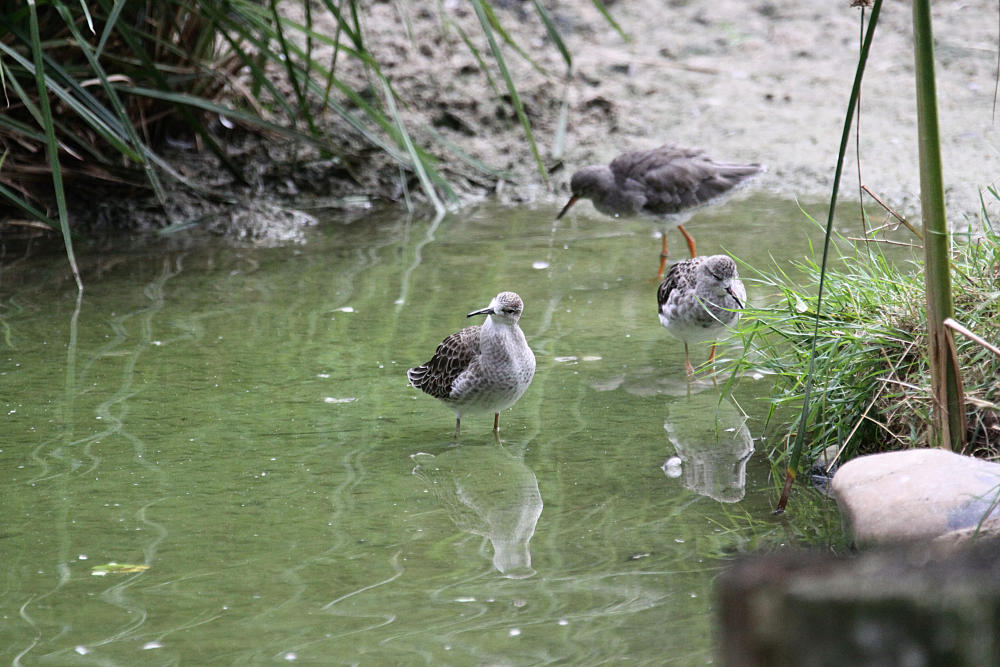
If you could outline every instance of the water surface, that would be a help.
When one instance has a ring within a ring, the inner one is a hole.
[[[775,499],[764,429],[766,380],[743,380],[730,397],[707,379],[686,382],[682,347],[659,326],[654,305],[659,244],[645,221],[610,221],[582,205],[553,229],[555,209],[482,207],[434,221],[383,216],[343,223],[332,217],[283,247],[235,247],[221,240],[188,235],[123,247],[78,247],[87,290],[80,302],[59,255],[5,259],[0,290],[0,372],[4,417],[0,425],[0,473],[4,511],[0,548],[4,566],[0,659],[13,664],[240,664],[280,660],[340,664],[592,664],[629,660],[643,664],[703,664],[713,659],[713,582],[728,561],[739,553],[838,540],[839,521],[831,504],[802,488],[781,522],[769,514]],[[488,417],[468,417],[456,443],[452,411],[406,385],[405,369],[427,360],[438,343],[501,290],[517,290],[527,304],[521,324],[539,362],[534,382],[517,406],[501,415],[499,441]],[[726,250],[750,263],[804,255],[813,231],[795,205],[751,197],[702,213],[689,224],[703,255]],[[109,562],[138,566],[140,571],[99,573]],[[707,347],[695,347],[694,362],[707,358]],[[685,251],[680,235],[672,232],[672,248]],[[724,345],[722,359],[740,352]]]

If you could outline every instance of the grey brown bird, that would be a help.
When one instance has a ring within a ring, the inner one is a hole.
[[[685,351],[685,367],[689,376],[694,372],[689,359],[688,342],[713,341],[708,362],[714,361],[716,341],[727,336],[739,321],[740,311],[746,307],[746,290],[738,275],[736,264],[729,255],[713,255],[683,260],[671,266],[657,292],[658,314],[661,324],[676,338],[683,342]]]
[[[442,401],[454,411],[456,416],[456,440],[460,434],[461,418],[468,413],[494,413],[494,433],[499,431],[499,412],[514,405],[527,389],[533,377],[536,365],[535,358],[518,324],[523,308],[522,299],[515,292],[500,292],[486,308],[471,312],[466,316],[487,315],[486,321],[481,325],[470,326],[450,335],[439,345],[430,361],[406,371],[411,385]]]
[[[767,168],[757,163],[745,164],[716,162],[700,149],[665,145],[651,150],[625,153],[617,157],[608,165],[592,165],[581,168],[571,178],[571,198],[556,217],[561,218],[578,199],[590,199],[598,211],[614,217],[639,216],[654,219],[663,227],[661,259],[657,277],[662,279],[668,253],[666,231],[676,226],[685,238],[692,258],[696,256],[695,241],[683,226],[698,208],[719,202]]]

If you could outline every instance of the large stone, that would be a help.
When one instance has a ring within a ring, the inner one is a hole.
[[[997,547],[997,553],[1000,553],[1000,516],[994,515],[980,524],[970,528],[954,530],[935,538],[931,544],[936,553],[946,554],[955,552],[965,547],[970,541],[989,542]]]
[[[833,479],[831,488],[845,521],[846,526],[857,544],[867,544],[932,539],[953,531],[965,531],[968,536],[975,536],[980,525],[989,517],[1000,517],[1000,465],[938,449],[917,449],[858,457],[840,467]]]

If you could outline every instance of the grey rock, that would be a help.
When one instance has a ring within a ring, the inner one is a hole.
[[[967,530],[971,536],[980,524],[991,517],[1000,517],[1000,465],[938,449],[917,449],[859,457],[841,466],[832,480],[831,490],[839,506],[848,529],[857,545],[932,539],[952,531]]]

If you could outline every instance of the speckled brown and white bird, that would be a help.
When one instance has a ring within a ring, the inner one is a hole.
[[[499,431],[499,413],[515,404],[527,389],[533,377],[536,365],[535,358],[518,324],[524,305],[519,295],[510,291],[497,294],[486,308],[470,312],[467,317],[486,314],[486,320],[482,325],[470,326],[450,335],[439,345],[430,361],[406,371],[411,385],[440,400],[450,407],[456,414],[456,438],[460,436],[461,419],[467,413],[494,413],[494,433]]]
[[[767,169],[759,163],[744,164],[716,162],[700,149],[665,145],[651,150],[624,153],[615,158],[609,165],[592,165],[581,168],[571,178],[571,198],[556,217],[561,218],[578,199],[590,199],[597,210],[612,217],[637,216],[655,219],[662,227],[662,244],[661,259],[657,277],[662,278],[668,254],[666,230],[676,227],[685,237],[691,257],[696,257],[695,241],[683,226],[698,208],[719,202]]]
[[[736,262],[727,255],[712,255],[683,260],[671,266],[657,292],[658,313],[661,324],[676,338],[684,342],[686,371],[690,376],[694,372],[689,359],[688,344],[692,342],[713,341],[708,363],[714,361],[716,341],[731,334],[740,317],[740,311],[746,307],[746,290],[738,275]]]

